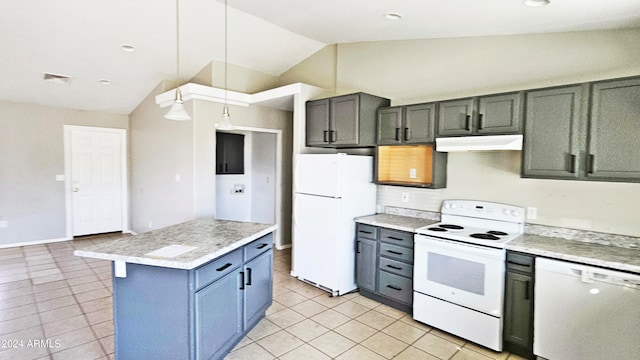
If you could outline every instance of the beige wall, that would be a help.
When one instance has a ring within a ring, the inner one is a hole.
[[[7,221],[9,227],[0,229],[0,245],[66,238],[65,190],[63,181],[56,181],[56,175],[64,175],[64,125],[91,126],[128,129],[128,116],[48,107],[36,105],[0,101],[0,220]]]
[[[335,46],[337,64],[332,64],[331,46],[324,49],[283,75],[281,80],[289,82],[302,79],[312,84],[329,87],[332,76],[337,78],[335,93],[362,91],[390,98],[393,105],[406,104],[515,90],[527,89],[640,74],[640,28],[625,30],[425,40],[352,43]],[[533,223],[640,236],[640,222],[636,221],[640,210],[640,184],[524,179],[520,178],[520,152],[493,152],[449,153],[447,189],[437,190],[384,186],[378,186],[378,204],[438,211],[442,199],[467,198],[509,203],[538,209],[538,219],[529,221]],[[411,195],[408,203],[401,203],[401,192],[407,192]],[[326,73],[334,65],[337,72]]]

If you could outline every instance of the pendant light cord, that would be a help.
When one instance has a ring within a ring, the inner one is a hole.
[[[225,99],[225,107],[227,104],[227,92],[228,86],[227,88],[228,69],[227,71],[228,63],[228,39],[227,41],[228,34],[227,36],[228,31],[227,26],[228,28],[227,21],[227,8],[228,10],[227,0],[225,0],[224,23],[224,81],[225,95],[224,93]]]
[[[179,85],[179,78],[180,58],[179,54],[180,50],[180,39],[179,18],[179,0],[176,0],[176,90],[178,89]]]

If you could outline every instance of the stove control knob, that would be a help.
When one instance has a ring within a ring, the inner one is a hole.
[[[512,210],[511,213],[512,216],[517,216],[519,215],[518,211],[514,210]]]
[[[454,209],[458,207],[457,206],[456,204],[450,204],[450,208]]]
[[[508,209],[504,209],[503,211],[504,215],[510,215],[510,211]]]

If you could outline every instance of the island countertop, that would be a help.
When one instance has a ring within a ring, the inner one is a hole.
[[[278,225],[208,219],[198,219],[159,229],[133,236],[126,237],[108,242],[91,246],[87,248],[75,250],[74,255],[84,257],[163,267],[189,270],[195,268],[276,230]],[[170,246],[174,249],[194,249],[173,257],[162,257],[150,253]]]

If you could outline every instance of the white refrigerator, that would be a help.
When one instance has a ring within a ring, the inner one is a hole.
[[[343,295],[356,289],[355,278],[355,218],[361,216],[375,213],[376,187],[372,181],[373,173],[373,158],[369,156],[338,154],[298,154],[295,161],[293,215],[292,270],[290,275],[329,292],[334,296]]]

